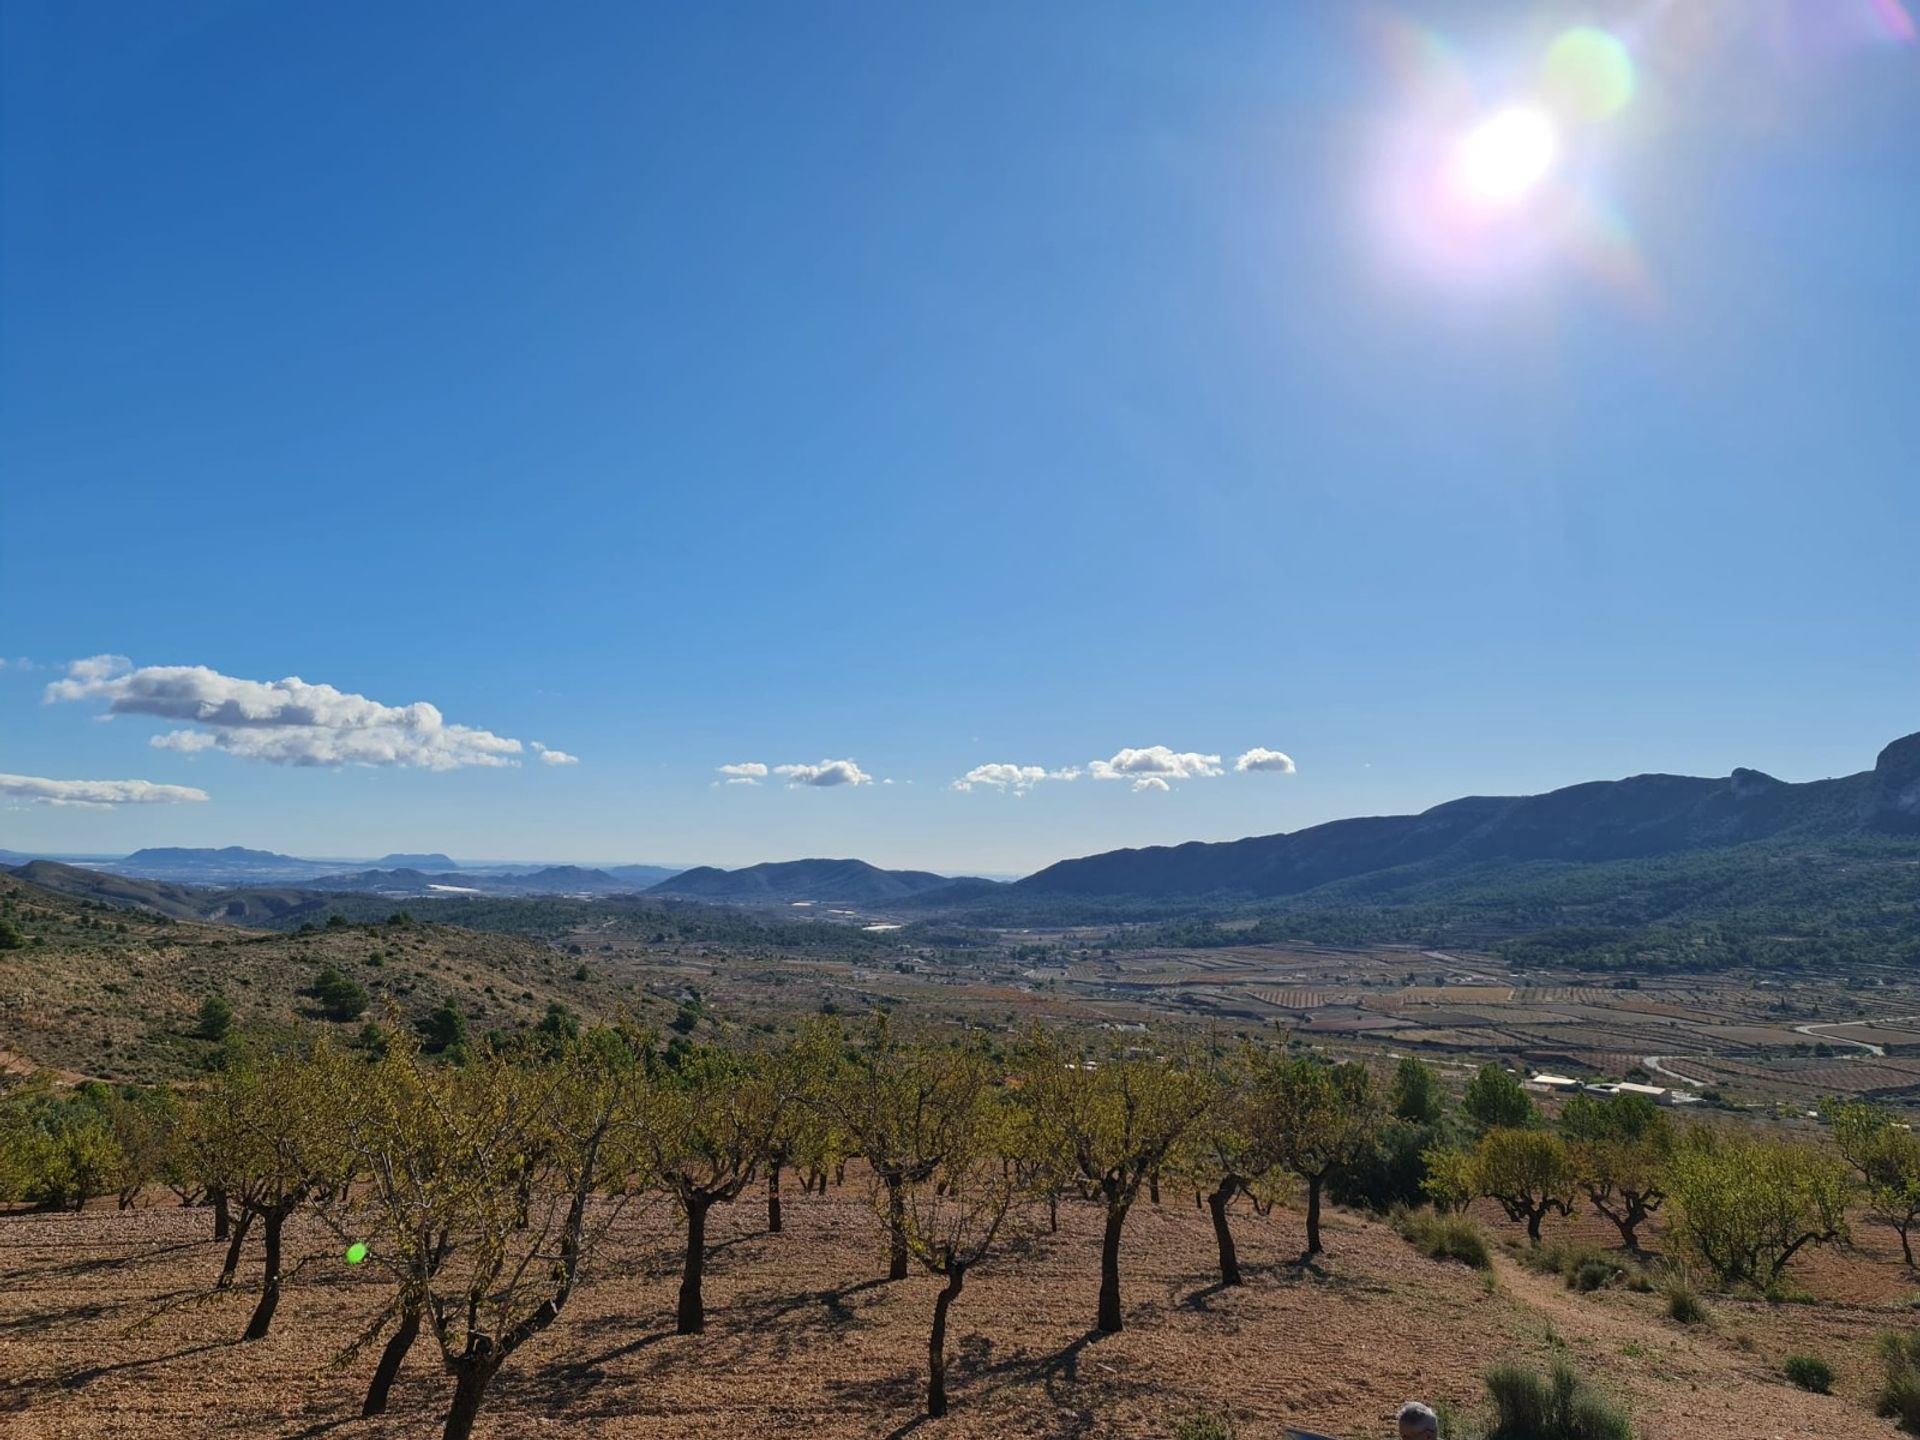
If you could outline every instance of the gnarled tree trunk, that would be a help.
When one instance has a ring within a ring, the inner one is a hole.
[[[1237,1286],[1242,1284],[1235,1246],[1228,1223],[1227,1208],[1238,1186],[1236,1177],[1225,1177],[1217,1189],[1208,1195],[1206,1201],[1212,1220],[1217,1242],[1222,1285]]]
[[[953,1300],[961,1293],[966,1264],[949,1259],[947,1269],[947,1284],[937,1296],[929,1343],[929,1377],[927,1401],[927,1413],[930,1418],[940,1418],[948,1412],[945,1378],[944,1340],[949,1309]]]
[[[243,1337],[247,1341],[259,1340],[267,1335],[281,1296],[282,1286],[282,1233],[288,1210],[278,1205],[263,1212],[263,1224],[266,1270],[260,1299]]]

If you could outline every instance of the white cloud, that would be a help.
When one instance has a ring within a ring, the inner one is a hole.
[[[1075,766],[1052,771],[1039,766],[1022,766],[1006,763],[991,763],[977,766],[950,784],[953,790],[967,792],[977,786],[984,786],[1017,794],[1024,794],[1042,781],[1051,780],[1071,781],[1080,777],[1082,771]]]
[[[1169,789],[1168,781],[1220,776],[1223,772],[1220,756],[1188,752],[1176,752],[1165,746],[1122,749],[1109,760],[1093,760],[1087,770],[1097,780],[1135,780],[1134,790]],[[1140,783],[1142,779],[1158,779],[1158,785]]]
[[[95,808],[129,804],[159,804],[203,802],[209,799],[207,792],[196,788],[137,780],[58,780],[0,773],[0,794],[20,796],[39,804]]]
[[[154,745],[188,752],[214,748],[248,759],[295,766],[396,765],[438,770],[513,764],[526,747],[518,740],[473,727],[446,723],[439,709],[425,701],[394,707],[323,684],[310,684],[296,677],[267,682],[230,677],[203,666],[133,668],[124,657],[101,655],[69,664],[66,678],[46,687],[47,702],[106,700],[108,715],[151,715],[200,727],[155,737]]]
[[[538,753],[543,764],[557,766],[570,766],[579,764],[578,757],[570,753],[550,747],[540,742],[531,742],[531,748]]]
[[[1135,792],[1156,791],[1164,793],[1170,791],[1171,787],[1167,780],[1156,775],[1137,777],[1133,782],[1132,788]]]
[[[786,779],[790,786],[828,787],[853,786],[872,783],[873,778],[851,760],[823,760],[815,764],[787,764],[773,767],[773,773]]]
[[[1241,754],[1234,763],[1235,772],[1261,771],[1288,774],[1294,774],[1297,768],[1291,757],[1282,752],[1256,746]]]
[[[716,768],[721,775],[728,777],[724,783],[731,785],[757,786],[769,773],[769,768],[766,764],[758,762],[740,762],[722,765]]]

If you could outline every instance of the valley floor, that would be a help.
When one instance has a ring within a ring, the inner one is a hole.
[[[1291,1426],[1354,1439],[1392,1434],[1392,1412],[1409,1396],[1472,1404],[1487,1365],[1513,1357],[1542,1365],[1560,1342],[1589,1377],[1627,1403],[1641,1440],[1694,1440],[1699,1434],[1888,1440],[1896,1431],[1870,1413],[1874,1335],[1906,1310],[1885,1254],[1831,1263],[1807,1279],[1859,1296],[1845,1277],[1855,1266],[1874,1276],[1874,1298],[1779,1306],[1716,1301],[1711,1325],[1688,1330],[1659,1317],[1659,1296],[1613,1291],[1581,1296],[1502,1257],[1493,1287],[1474,1270],[1421,1258],[1385,1226],[1338,1212],[1327,1219],[1325,1262],[1305,1271],[1290,1263],[1302,1244],[1297,1212],[1236,1218],[1248,1283],[1235,1291],[1217,1287],[1210,1227],[1186,1194],[1133,1212],[1123,1257],[1127,1326],[1119,1336],[1090,1335],[1097,1277],[1098,1213],[1084,1204],[1062,1205],[1060,1232],[971,1275],[949,1327],[951,1416],[920,1419],[928,1323],[938,1281],[924,1275],[887,1285],[878,1227],[854,1175],[826,1198],[789,1193],[785,1234],[765,1234],[763,1205],[744,1201],[713,1216],[706,1335],[671,1333],[679,1256],[666,1212],[628,1213],[562,1318],[503,1370],[476,1433],[494,1440],[576,1433],[598,1437],[889,1436],[1163,1437],[1195,1411],[1231,1416],[1241,1437],[1279,1437]],[[402,1372],[388,1417],[357,1418],[372,1352],[341,1368],[335,1357],[376,1312],[387,1293],[376,1275],[340,1264],[337,1244],[317,1225],[299,1226],[289,1249],[316,1256],[294,1279],[268,1340],[239,1345],[260,1263],[252,1253],[235,1294],[149,1316],[205,1287],[220,1263],[207,1212],[165,1205],[128,1212],[0,1216],[0,1430],[19,1440],[165,1440],[329,1436],[365,1440],[436,1434],[449,1387],[425,1338]],[[1800,1350],[1825,1355],[1839,1372],[1836,1396],[1808,1395],[1780,1379],[1780,1360]]]

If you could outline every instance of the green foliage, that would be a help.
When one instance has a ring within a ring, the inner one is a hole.
[[[1884,1381],[1876,1400],[1876,1412],[1885,1417],[1896,1418],[1904,1429],[1920,1434],[1920,1330],[1886,1331],[1879,1338],[1879,1348],[1884,1367]]]
[[[1920,1222],[1920,1138],[1907,1126],[1896,1121],[1890,1111],[1868,1102],[1854,1101],[1833,1106],[1828,1115],[1837,1147],[1863,1182],[1869,1207],[1876,1215],[1888,1221],[1898,1232],[1907,1265],[1915,1265],[1911,1234]]]
[[[348,1022],[359,1018],[366,1010],[369,1000],[366,990],[334,965],[330,964],[322,968],[306,993],[315,1000],[322,1016],[329,1021]]]
[[[0,952],[20,948],[26,943],[22,932],[8,919],[0,916]]]
[[[1481,1227],[1468,1216],[1439,1214],[1426,1210],[1403,1210],[1394,1212],[1393,1221],[1396,1230],[1422,1254],[1431,1259],[1456,1261],[1482,1271],[1491,1271],[1493,1263],[1492,1247]]]
[[[580,1031],[579,1018],[566,1006],[557,1000],[550,1001],[542,1019],[535,1027],[535,1035],[552,1051],[578,1038]]]
[[[1480,1130],[1529,1128],[1538,1123],[1539,1115],[1532,1099],[1524,1090],[1516,1077],[1498,1065],[1489,1064],[1482,1067],[1468,1084],[1462,1102],[1463,1113]]]
[[[1702,1126],[1690,1132],[1676,1148],[1669,1172],[1669,1185],[1679,1210],[1676,1238],[1724,1283],[1769,1291],[1778,1285],[1788,1262],[1805,1246],[1843,1239],[1848,1235],[1846,1212],[1852,1189],[1844,1161],[1822,1147],[1790,1139],[1754,1134],[1722,1132]]]
[[[1572,1159],[1562,1139],[1543,1130],[1493,1129],[1482,1137],[1473,1154],[1472,1171],[1475,1191],[1497,1201],[1511,1220],[1526,1222],[1529,1240],[1539,1243],[1541,1224],[1546,1215],[1555,1211],[1564,1216],[1573,1214],[1575,1181]]]
[[[1821,1394],[1831,1393],[1834,1376],[1833,1367],[1823,1358],[1808,1354],[1797,1354],[1788,1357],[1783,1364],[1783,1373],[1791,1383],[1802,1389]]]
[[[1419,1126],[1429,1127],[1438,1123],[1444,1114],[1447,1103],[1436,1070],[1415,1057],[1407,1055],[1398,1062],[1393,1077],[1390,1100],[1394,1118]]]
[[[1494,1423],[1487,1433],[1487,1440],[1631,1440],[1631,1425],[1615,1404],[1583,1383],[1564,1357],[1555,1358],[1547,1377],[1518,1364],[1501,1364],[1486,1372],[1485,1384],[1494,1412]]]
[[[115,1097],[103,1087],[90,1087],[65,1095],[55,1093],[43,1080],[17,1086],[0,1109],[0,1198],[52,1208],[79,1208],[91,1199],[117,1190],[125,1159],[109,1113]]]
[[[467,1019],[454,1000],[450,997],[418,1023],[423,1040],[423,1049],[429,1053],[445,1054],[458,1059],[468,1048],[469,1032]]]
[[[1675,1269],[1670,1271],[1662,1288],[1662,1306],[1667,1317],[1683,1325],[1692,1325],[1706,1322],[1711,1317],[1708,1308],[1683,1270]]]
[[[1327,1193],[1337,1203],[1385,1214],[1396,1205],[1414,1207],[1432,1198],[1427,1186],[1430,1174],[1427,1152],[1443,1148],[1447,1126],[1425,1125],[1402,1119],[1392,1119],[1380,1126],[1371,1143],[1346,1168],[1330,1177]]]
[[[1195,1412],[1175,1420],[1170,1431],[1174,1440],[1234,1440],[1238,1433],[1230,1417],[1209,1412]]]
[[[212,1041],[221,1041],[227,1038],[232,1028],[235,1017],[231,1004],[219,993],[211,993],[203,1001],[198,1012],[194,1033],[199,1038]]]

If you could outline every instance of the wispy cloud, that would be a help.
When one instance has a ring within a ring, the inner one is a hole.
[[[756,786],[769,774],[769,766],[760,762],[738,762],[717,766],[718,773],[727,778],[722,782],[729,785]]]
[[[1078,779],[1083,772],[1077,767],[1049,770],[1040,766],[1023,766],[1007,763],[991,763],[977,766],[950,784],[953,790],[965,792],[981,786],[1008,793],[1025,794],[1036,785],[1048,780],[1071,781]]]
[[[230,677],[203,666],[134,667],[122,656],[102,655],[70,663],[66,677],[47,686],[47,702],[106,701],[108,715],[149,715],[198,727],[155,736],[154,746],[188,753],[214,748],[247,759],[292,766],[404,766],[443,771],[465,767],[511,765],[526,748],[521,741],[476,727],[447,723],[438,707],[422,701],[394,707],[324,684],[311,684],[294,676],[273,682]],[[547,764],[573,764],[566,751],[541,750]]]
[[[209,800],[208,793],[197,788],[138,780],[61,780],[0,773],[0,795],[18,796],[39,804],[64,807],[104,808],[135,804],[164,804],[202,802]]]
[[[530,748],[538,754],[543,764],[557,766],[570,766],[579,764],[578,756],[550,747],[539,741],[531,741]]]
[[[850,759],[837,760],[823,760],[815,764],[786,764],[774,766],[773,773],[787,780],[789,785],[825,788],[845,786],[856,786],[873,783],[873,778]]]
[[[1292,774],[1296,771],[1295,763],[1290,756],[1282,752],[1262,747],[1254,747],[1239,755],[1234,763],[1235,772],[1268,772]]]
[[[1132,780],[1134,791],[1168,791],[1172,781],[1214,777],[1224,773],[1220,756],[1193,752],[1177,752],[1163,745],[1122,749],[1109,759],[1091,761],[1087,770],[1094,779],[1108,781]]]

